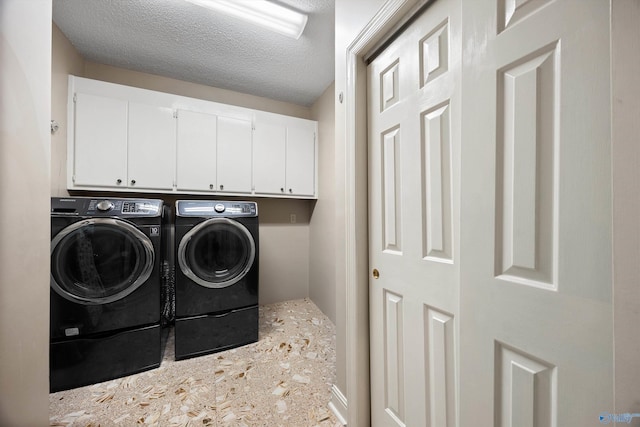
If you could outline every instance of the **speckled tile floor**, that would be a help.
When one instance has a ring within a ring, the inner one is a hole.
[[[232,426],[299,427],[308,426],[337,427],[341,425],[327,407],[330,397],[330,388],[335,376],[335,326],[308,298],[260,307],[260,333],[258,342],[232,350],[180,361],[174,361],[173,338],[170,334],[163,360],[159,368],[106,382],[50,394],[50,425],[93,427],[147,425],[163,427],[192,426]]]

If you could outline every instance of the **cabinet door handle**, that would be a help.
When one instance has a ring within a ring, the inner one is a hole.
[[[131,180],[131,185],[135,185],[136,184],[136,180]]]
[[[210,184],[209,188],[213,190],[214,186],[213,184]]]
[[[117,179],[116,183],[118,184],[116,185],[120,185],[122,182],[122,180],[121,179]]]
[[[290,187],[289,192],[290,193],[292,193],[292,189]]]
[[[224,186],[222,185],[220,185],[220,190],[223,190],[224,188]]]
[[[281,192],[284,192],[284,188],[281,188]]]

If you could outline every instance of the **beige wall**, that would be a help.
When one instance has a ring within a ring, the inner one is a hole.
[[[66,190],[66,133],[67,73],[73,73],[89,78],[192,97],[303,118],[311,118],[311,108],[264,98],[124,69],[83,61],[61,32],[55,27],[53,41],[53,93],[52,103],[56,119],[60,124],[60,129],[53,139],[52,164],[53,180],[51,187],[53,196],[63,196],[68,194]],[[309,297],[309,233],[310,211],[313,201],[304,200],[255,198],[258,203],[260,220],[260,303],[265,304],[294,299]],[[170,204],[177,199],[175,195],[156,194],[152,197],[162,198]],[[290,224],[290,214],[296,214],[296,224]],[[79,195],[88,195],[97,193],[75,193]],[[133,197],[127,193],[119,196]]]
[[[51,0],[1,0],[0,8],[0,204],[4,207],[0,219],[0,327],[0,426],[48,426],[49,258],[49,239],[50,229],[49,210],[51,62]]]
[[[336,318],[335,256],[337,244],[341,244],[335,232],[335,176],[334,172],[335,158],[335,125],[335,108],[334,104],[335,94],[335,87],[332,83],[312,107],[312,113],[313,119],[319,121],[318,169],[319,167],[318,199],[313,208],[310,221],[309,282],[309,297],[335,324]]]
[[[110,66],[86,61],[84,69],[84,77],[147,89],[216,102],[292,116],[309,119],[311,114],[309,108],[290,103],[278,101],[256,96],[169,78]]]
[[[309,293],[308,283],[309,275],[309,235],[310,201],[289,199],[255,199],[258,203],[260,222],[260,266],[260,303],[265,304],[308,297]],[[290,214],[296,214],[296,224],[290,224]]]

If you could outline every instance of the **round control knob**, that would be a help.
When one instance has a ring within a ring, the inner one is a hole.
[[[224,204],[219,204],[221,203],[214,205],[214,210],[219,213],[221,213],[225,211],[225,207]]]
[[[100,211],[104,212],[113,209],[114,205],[113,203],[108,200],[101,200],[97,205],[97,209]]]

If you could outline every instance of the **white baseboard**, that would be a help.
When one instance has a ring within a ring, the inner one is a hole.
[[[347,425],[347,400],[343,393],[339,389],[334,383],[331,388],[331,400],[328,405],[330,409],[334,414],[342,425],[345,426]]]

